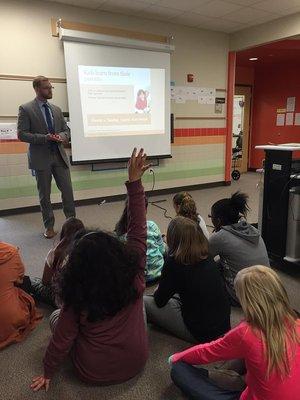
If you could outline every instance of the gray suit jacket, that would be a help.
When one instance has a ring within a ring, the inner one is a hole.
[[[50,150],[49,142],[46,138],[48,131],[46,123],[37,101],[35,98],[34,100],[22,105],[19,107],[18,124],[17,130],[19,140],[29,143],[28,158],[29,168],[36,170],[43,170],[48,168],[50,164],[51,148]],[[69,141],[70,137],[70,131],[64,119],[61,109],[53,104],[49,104],[52,112],[55,133],[59,134],[64,141]],[[67,167],[69,167],[69,161],[62,143],[58,143],[58,148],[61,156]]]

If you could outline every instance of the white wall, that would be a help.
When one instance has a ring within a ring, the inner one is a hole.
[[[287,39],[300,34],[300,12],[295,14],[291,15],[274,20],[269,22],[233,33],[230,37],[230,50],[237,51],[267,43],[280,40]]]
[[[65,70],[62,44],[57,37],[51,36],[51,18],[61,18],[70,21],[121,28],[134,31],[174,36],[175,51],[171,57],[171,79],[178,85],[185,85],[188,72],[194,74],[195,82],[191,85],[225,89],[227,77],[227,57],[229,46],[229,34],[185,27],[173,24],[81,8],[45,1],[0,0],[0,74],[8,74],[29,76],[42,75],[54,78],[65,78]],[[176,121],[175,128],[215,128],[214,136],[208,137],[206,133],[200,138],[180,137],[172,148],[173,159],[163,160],[156,169],[156,188],[160,189],[220,181],[224,180],[225,148],[224,130],[225,122],[225,107],[222,119],[191,119]],[[17,207],[38,204],[38,198],[34,191],[35,183],[27,167],[27,158],[25,152],[19,154],[13,143],[4,146],[0,145],[0,210]],[[111,171],[104,173],[91,173],[89,165],[71,168],[73,185],[76,199],[81,199],[119,194],[124,192],[123,184],[125,177],[125,171]],[[9,121],[1,116],[11,116],[10,121],[16,120],[19,104],[30,100],[35,96],[30,82],[5,80],[0,80],[0,121]],[[172,104],[172,110],[176,116],[191,117],[195,116],[214,117],[214,105],[200,105],[196,102],[188,102],[184,104]],[[55,83],[53,102],[66,111],[67,107],[66,85],[62,83]],[[53,201],[59,201],[59,194],[53,194]],[[6,150],[1,152],[1,146]],[[220,96],[226,95],[221,91]]]
[[[150,20],[143,20],[139,18],[69,6],[58,3],[38,1],[13,1],[0,2],[0,46],[1,50],[0,67],[0,74],[33,75],[41,75],[60,78],[65,78],[65,70],[62,45],[57,37],[52,37],[50,22],[51,17],[92,24],[117,27],[126,29],[165,35],[171,35],[175,37],[174,44],[176,48],[171,60],[171,79],[176,81],[176,84],[186,84],[186,73],[193,73],[195,77],[195,85],[210,87],[226,88],[227,55],[229,43],[229,38],[227,34],[191,28]],[[28,83],[24,84],[6,83],[8,92],[15,92],[15,86],[20,86],[20,101],[12,96],[5,101],[5,106],[0,101],[0,116],[8,113],[12,115],[13,111],[19,103],[23,101],[24,86],[27,94]],[[210,114],[213,107],[201,106],[201,110],[195,102],[187,105],[175,105],[173,111],[178,114],[188,115]],[[66,100],[62,95],[66,88],[61,89],[62,84],[56,84],[59,93],[53,99],[63,106]]]

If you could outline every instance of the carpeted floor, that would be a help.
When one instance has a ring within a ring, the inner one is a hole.
[[[31,399],[76,400],[104,400],[108,399],[123,400],[141,400],[154,399],[175,400],[183,398],[177,389],[171,384],[167,360],[170,354],[188,347],[188,343],[175,338],[149,325],[150,357],[145,369],[141,375],[130,382],[112,387],[90,387],[78,381],[72,373],[72,367],[67,359],[64,364],[51,383],[49,392],[32,393],[29,387],[32,377],[42,372],[42,358],[50,336],[47,318],[51,310],[41,306],[45,318],[40,324],[23,343],[11,346],[0,352],[0,400],[27,400]],[[45,257],[54,242],[42,238],[42,227],[40,213],[31,213],[0,218],[0,240],[12,243],[19,246],[29,276],[41,276]],[[258,205],[258,192],[256,185],[260,178],[256,173],[248,173],[228,187],[221,187],[196,191],[192,193],[197,203],[199,211],[209,225],[208,216],[211,204],[218,199],[228,196],[236,190],[242,190],[249,194],[251,211],[248,220],[252,222],[257,222]],[[114,226],[124,205],[120,202],[101,205],[84,206],[77,209],[77,215],[88,227],[99,227],[106,230],[111,230]],[[293,306],[300,311],[300,293],[299,288],[300,270],[295,267],[289,268],[284,266],[276,265],[289,293]],[[148,211],[148,218],[156,221],[161,228],[162,232],[166,232],[169,220],[163,216],[163,211],[150,204]],[[172,205],[172,195],[150,198],[157,200],[166,199],[166,202],[157,204],[168,209],[168,215],[174,216]],[[61,210],[55,211],[56,221],[56,228],[59,230],[64,220],[63,214]],[[232,325],[237,324],[242,317],[239,309],[234,308],[232,312]],[[153,287],[146,290],[152,292]]]

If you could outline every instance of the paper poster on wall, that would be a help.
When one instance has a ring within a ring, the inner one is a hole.
[[[276,125],[277,126],[284,126],[285,122],[285,114],[277,114]]]
[[[16,140],[18,139],[17,132],[17,124],[15,123],[0,123],[0,141],[3,140]]]
[[[295,113],[295,117],[294,124],[295,125],[299,126],[300,124],[300,113]]]
[[[171,86],[170,88],[171,100],[175,100],[176,103],[184,103],[187,101],[198,101],[199,104],[215,104],[216,89],[212,88],[208,88],[188,86]]]
[[[185,96],[176,94],[175,97],[175,102],[178,104],[184,104],[186,101]]]
[[[170,94],[170,98],[171,100],[175,100],[176,92],[174,87],[171,87]]]
[[[212,88],[207,88],[201,87],[199,88],[200,92],[200,95],[207,96],[214,96],[215,98],[216,93],[216,89]]]
[[[215,113],[217,114],[221,114],[223,111],[223,103],[216,103],[215,106]]]
[[[294,113],[290,112],[289,112],[287,113],[286,114],[286,126],[290,126],[294,124]]]
[[[295,107],[296,97],[288,97],[287,100],[286,108],[287,112],[293,112],[295,111]]]
[[[215,104],[215,97],[213,96],[207,96],[206,99],[206,104]]]

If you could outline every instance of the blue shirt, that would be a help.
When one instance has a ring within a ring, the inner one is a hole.
[[[164,264],[164,255],[166,251],[166,247],[163,241],[161,233],[159,228],[155,222],[147,220],[147,257],[145,275],[146,282],[150,282],[156,280],[161,276],[161,272]],[[119,237],[120,240],[125,241],[127,235],[125,234]]]

